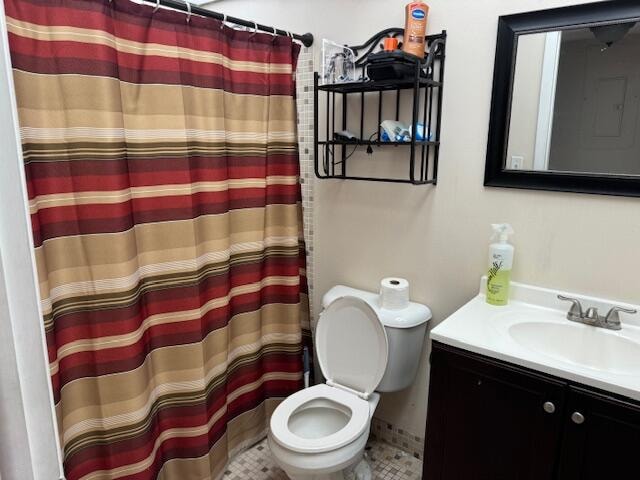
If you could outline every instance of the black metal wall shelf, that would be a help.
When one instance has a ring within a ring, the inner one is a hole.
[[[409,146],[410,142],[391,141],[369,140],[343,141],[345,140],[334,140],[332,141],[318,141],[318,145],[345,145],[358,146],[362,145],[381,146]],[[417,145],[439,145],[440,141],[420,140],[416,140],[415,143]]]
[[[371,92],[393,90],[398,90],[413,89],[415,85],[414,80],[408,81],[360,81],[338,84],[322,85],[318,86],[318,90],[337,93],[350,93]],[[426,78],[422,78],[418,80],[419,87],[430,86],[441,86],[441,82]]]
[[[316,176],[321,179],[339,179],[402,183],[417,185],[436,184],[440,143],[440,126],[444,72],[446,32],[425,37],[428,54],[425,61],[416,61],[414,78],[408,80],[376,81],[366,79],[366,56],[373,51],[385,36],[402,36],[403,30],[399,28],[391,28],[378,33],[361,46],[350,47],[358,54],[364,51],[356,62],[356,67],[361,67],[363,80],[346,83],[319,85],[319,76],[315,72],[314,79],[314,162]],[[374,148],[391,147],[409,147],[407,175],[400,178],[352,175],[347,170],[349,159],[359,147],[366,147],[369,153]],[[383,119],[383,93],[395,92],[395,121],[399,120],[401,108],[401,91],[411,90],[411,124],[415,133],[417,123],[422,122],[428,133],[427,140],[417,140],[414,134],[409,142],[382,141],[380,124]],[[348,110],[348,98],[359,97],[360,108],[358,138],[353,140],[339,140],[334,138],[336,131],[348,129]],[[368,137],[364,130],[367,99],[377,94],[377,131]],[[325,119],[322,131],[324,138],[320,140],[320,95],[322,91],[325,110]],[[342,110],[338,117],[342,127],[336,128],[336,110]]]

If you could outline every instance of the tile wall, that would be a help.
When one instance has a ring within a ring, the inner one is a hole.
[[[371,437],[377,440],[385,442],[400,449],[418,459],[423,461],[424,445],[424,438],[414,435],[407,431],[399,428],[380,419],[374,417],[372,421],[371,430]]]
[[[312,303],[314,280],[313,203],[314,202],[313,187],[315,178],[313,160],[313,120],[313,53],[312,49],[302,47],[300,52],[296,74],[298,121],[298,134],[301,175],[300,181],[302,185],[304,234],[307,250],[307,277],[309,288],[309,297],[311,312],[314,312]],[[314,325],[314,319],[311,324]]]

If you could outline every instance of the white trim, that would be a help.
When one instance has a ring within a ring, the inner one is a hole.
[[[550,32],[546,34],[539,100],[538,116],[534,154],[533,169],[537,171],[542,170],[548,170],[549,156],[552,132],[556,89],[561,40],[562,31]]]
[[[11,448],[0,452],[3,476],[8,480],[49,480],[63,477],[59,440],[50,379],[35,265],[32,235],[27,207],[25,180],[17,117],[17,111],[9,51],[4,6],[0,2],[0,121],[4,127],[0,130],[0,143],[3,147],[3,169],[0,180],[0,261],[2,265],[0,283],[4,287],[0,295],[0,310],[3,330],[0,334],[0,349],[11,354],[13,361],[0,364],[0,378],[14,378],[17,391],[11,392],[12,410],[7,416],[8,405],[0,410],[0,423],[9,422],[17,426],[18,430],[0,430],[0,445],[10,444]],[[7,386],[0,385],[0,391]]]

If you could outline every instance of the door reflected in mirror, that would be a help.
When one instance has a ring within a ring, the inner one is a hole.
[[[516,35],[517,44],[504,165],[505,170],[573,172],[586,174],[640,176],[640,44],[640,22],[626,22],[617,24]]]

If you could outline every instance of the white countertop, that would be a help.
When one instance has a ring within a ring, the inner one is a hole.
[[[481,287],[481,293],[441,323],[430,332],[432,340],[590,386],[635,399],[640,401],[640,314],[632,315],[620,314],[623,330],[615,331],[581,324],[565,319],[570,304],[557,299],[558,293],[579,299],[585,309],[592,306],[598,307],[601,314],[605,314],[611,306],[616,305],[640,310],[639,306],[576,294],[548,289],[512,282],[510,303],[506,306],[498,307],[487,304]],[[519,332],[520,337],[514,337],[513,325],[527,323]],[[525,336],[528,332],[539,343],[534,348]]]

